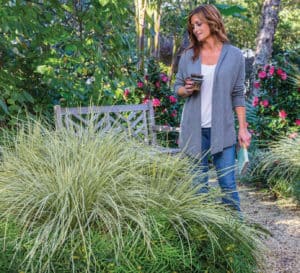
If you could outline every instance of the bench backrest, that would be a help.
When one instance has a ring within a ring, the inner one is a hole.
[[[92,128],[96,132],[100,132],[113,130],[118,132],[122,131],[128,133],[129,135],[144,141],[148,144],[156,144],[156,135],[154,131],[155,126],[154,113],[153,107],[151,102],[146,104],[128,105],[99,106],[64,108],[58,105],[54,106],[55,116],[55,124],[57,129],[65,128],[77,131],[82,130],[82,128]]]

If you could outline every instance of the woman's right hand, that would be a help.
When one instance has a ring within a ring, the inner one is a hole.
[[[188,77],[188,78],[185,79],[185,85],[182,87],[184,88],[183,91],[185,97],[190,96],[192,95],[194,91],[193,87],[193,83],[195,83],[191,80],[192,79]]]

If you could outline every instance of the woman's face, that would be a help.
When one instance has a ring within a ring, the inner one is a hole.
[[[198,41],[201,42],[203,42],[208,39],[211,35],[210,27],[209,26],[201,15],[197,14],[196,14],[191,17],[191,24],[193,27],[193,33]]]

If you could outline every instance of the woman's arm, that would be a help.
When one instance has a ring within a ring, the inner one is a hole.
[[[244,93],[245,87],[244,83],[245,81],[245,60],[242,54],[241,52],[240,61],[240,65],[236,68],[238,68],[238,74],[233,90],[232,95],[233,105],[235,109],[237,115],[239,128],[238,133],[238,139],[240,146],[244,146],[249,147],[250,145],[251,139],[251,135],[248,130],[247,127],[246,117],[245,96],[245,91]]]
[[[246,108],[243,106],[236,106],[235,109],[237,115],[239,127],[238,135],[238,139],[240,146],[244,146],[249,147],[251,142],[251,135],[248,130],[247,128],[246,115]]]

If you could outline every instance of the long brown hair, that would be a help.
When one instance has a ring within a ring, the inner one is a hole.
[[[193,61],[194,61],[199,57],[201,46],[201,42],[199,42],[193,33],[193,27],[191,23],[191,18],[195,15],[199,15],[203,17],[205,21],[209,26],[211,32],[219,41],[223,43],[225,42],[229,42],[221,15],[217,8],[213,5],[209,4],[203,4],[191,11],[188,17],[188,30],[190,42],[190,44],[188,48],[193,48],[194,52]]]

